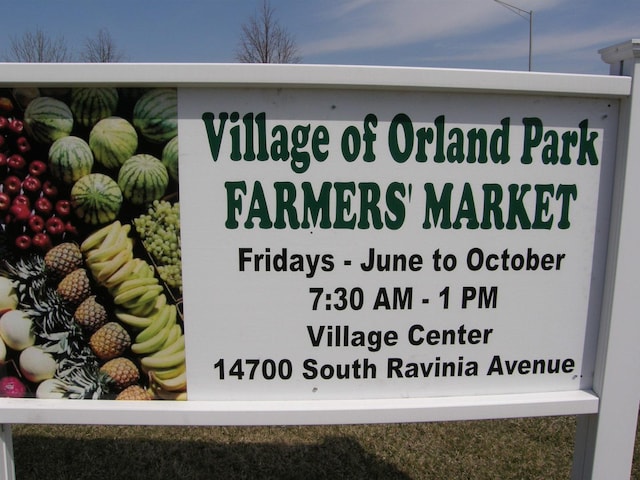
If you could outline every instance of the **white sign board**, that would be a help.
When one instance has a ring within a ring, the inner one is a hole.
[[[577,390],[591,386],[593,367],[593,323],[589,323],[589,301],[602,285],[593,284],[593,264],[597,225],[606,228],[607,218],[598,218],[598,204],[607,204],[608,191],[601,192],[600,177],[610,178],[615,153],[617,109],[608,99],[556,98],[411,92],[226,89],[183,89],[179,90],[181,205],[183,262],[190,400],[392,398]]]

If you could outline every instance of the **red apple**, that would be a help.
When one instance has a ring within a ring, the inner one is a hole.
[[[9,121],[9,129],[13,132],[19,134],[23,132],[24,128],[24,124],[22,120],[15,118],[13,118],[13,119]]]
[[[65,230],[65,223],[61,218],[57,217],[51,217],[45,221],[45,226],[46,230],[50,235],[55,236],[63,234]]]
[[[4,192],[0,192],[0,211],[4,211],[8,210],[11,205],[11,198],[8,194]]]
[[[38,177],[42,175],[46,172],[47,168],[47,167],[46,163],[40,160],[34,160],[29,163],[28,170],[31,175]]]
[[[8,167],[13,170],[22,170],[26,168],[27,164],[26,160],[22,155],[18,154],[13,154],[8,158],[7,163]]]
[[[33,215],[29,217],[28,222],[29,229],[34,233],[42,233],[45,227],[45,220],[39,215]]]
[[[47,234],[42,232],[38,232],[33,236],[32,241],[33,245],[38,248],[42,251],[48,251],[52,247],[52,243],[50,238]]]
[[[23,194],[18,194],[20,195],[15,196],[12,201],[12,205],[21,205],[26,207],[30,209],[31,203],[29,197]]]
[[[22,182],[22,187],[25,193],[33,195],[35,194],[39,194],[41,190],[42,184],[40,180],[37,177],[28,175]]]
[[[31,246],[32,241],[30,236],[25,234],[21,234],[23,235],[19,235],[15,240],[15,243],[16,247],[22,250],[26,250],[30,248]]]
[[[10,195],[14,196],[19,194],[21,189],[22,183],[21,179],[17,176],[13,175],[10,175],[5,178],[4,185],[4,191]]]
[[[78,235],[78,231],[76,227],[72,222],[68,221],[65,224],[65,232],[73,236],[77,236]]]
[[[27,138],[23,136],[20,136],[16,141],[16,145],[19,152],[21,153],[25,153],[31,150],[31,146]]]
[[[44,195],[50,199],[55,198],[58,194],[58,189],[56,185],[54,184],[49,180],[45,180],[42,184],[42,191]]]
[[[34,210],[40,214],[47,216],[50,216],[53,211],[53,205],[51,201],[46,197],[41,197],[36,199],[34,203]]]
[[[26,205],[18,204],[13,203],[9,210],[9,211],[14,221],[23,222],[27,221],[31,215],[30,209]]]
[[[61,217],[66,217],[70,215],[72,207],[70,201],[66,199],[61,199],[56,202],[55,207],[56,214]]]

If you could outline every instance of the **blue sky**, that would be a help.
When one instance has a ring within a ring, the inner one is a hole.
[[[355,64],[520,70],[528,69],[529,21],[492,0],[271,0],[278,20],[296,39],[304,64]],[[63,37],[71,50],[79,50],[87,37],[94,37],[99,29],[105,28],[130,62],[233,62],[241,26],[259,7],[261,0],[113,0],[106,1],[71,0],[22,0],[18,2],[4,2],[3,28],[0,33],[0,55],[4,56],[11,38],[39,28],[52,37]],[[608,68],[600,59],[598,49],[640,36],[640,0],[510,0],[510,4],[533,13],[533,71],[608,74]]]

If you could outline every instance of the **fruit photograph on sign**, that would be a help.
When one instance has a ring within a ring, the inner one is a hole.
[[[119,88],[105,87],[40,88],[24,87],[0,89],[0,397],[147,400],[157,399],[186,400],[186,374],[183,318],[178,177],[177,90],[168,88]]]

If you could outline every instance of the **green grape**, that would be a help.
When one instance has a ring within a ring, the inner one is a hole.
[[[146,250],[153,258],[157,266],[158,274],[167,285],[182,291],[181,256],[180,247],[180,230],[179,203],[173,203],[163,200],[155,200],[149,207],[146,213],[132,220]]]

